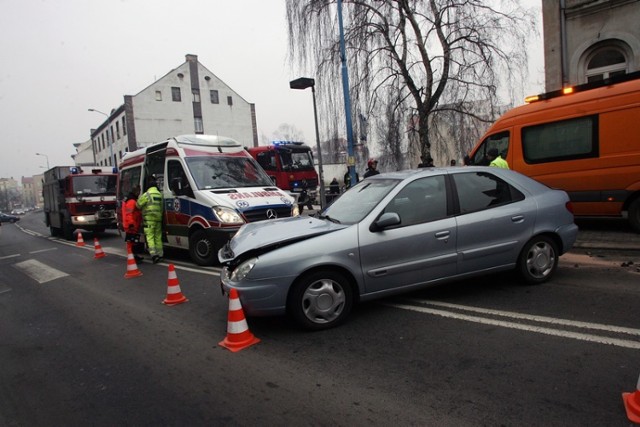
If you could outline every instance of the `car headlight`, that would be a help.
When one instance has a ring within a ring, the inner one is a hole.
[[[77,216],[76,219],[77,222],[86,222],[86,218],[83,216]]]
[[[231,274],[229,278],[233,281],[240,281],[244,279],[254,267],[256,265],[258,258],[251,258],[241,263]]]
[[[242,224],[245,222],[236,210],[230,208],[217,206],[218,207],[213,207],[214,214],[215,214],[221,223],[230,224]]]

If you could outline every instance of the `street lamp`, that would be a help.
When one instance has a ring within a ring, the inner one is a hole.
[[[43,156],[46,158],[47,166],[47,170],[50,169],[48,156],[44,154],[40,153],[35,153],[36,155]]]
[[[313,103],[316,138],[318,157],[318,162],[320,186],[320,203],[321,209],[324,209],[326,202],[325,187],[323,173],[323,165],[321,148],[319,138],[319,134],[317,112],[315,90],[315,80],[311,78],[305,78],[304,77],[290,81],[290,88],[302,90],[306,89],[310,87],[312,90]]]
[[[111,138],[109,138],[108,121],[110,117],[109,115],[101,111],[91,108],[90,107],[87,111],[94,112],[104,115],[107,119],[107,125],[106,129],[108,144],[109,142],[110,154],[110,160],[109,162],[112,167],[115,163],[114,159],[113,154],[113,134],[111,134]]]

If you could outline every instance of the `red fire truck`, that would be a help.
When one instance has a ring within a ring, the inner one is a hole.
[[[271,145],[246,148],[271,178],[278,188],[294,194],[298,196],[306,189],[308,195],[315,205],[317,189],[319,182],[318,175],[315,169],[311,148],[301,142],[283,141],[272,141]]]
[[[89,231],[101,232],[108,228],[116,229],[117,223],[115,214],[116,206],[116,194],[117,172],[111,167],[103,167],[89,166],[85,168],[77,166],[56,166],[44,172],[43,190],[45,222],[50,228],[51,236],[61,236],[68,240],[73,240],[73,233],[77,228]]]

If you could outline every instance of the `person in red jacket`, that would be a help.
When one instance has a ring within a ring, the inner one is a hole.
[[[132,244],[132,252],[137,263],[142,262],[143,258],[141,254],[144,252],[144,244],[140,240],[140,235],[142,223],[142,214],[140,210],[135,204],[140,193],[140,186],[134,186],[131,190],[126,199],[123,206],[123,227],[126,234],[125,241]]]

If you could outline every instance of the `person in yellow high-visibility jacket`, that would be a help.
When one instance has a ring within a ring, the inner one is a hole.
[[[163,202],[162,195],[157,187],[157,182],[154,175],[149,180],[148,189],[144,194],[140,195],[137,201],[136,206],[141,210],[144,224],[144,229],[145,237],[150,255],[154,264],[160,261],[163,256],[162,231],[162,224]]]
[[[489,166],[494,167],[502,168],[506,169],[510,169],[507,161],[502,158],[496,148],[492,148],[488,151],[487,156],[490,161],[490,162]]]

